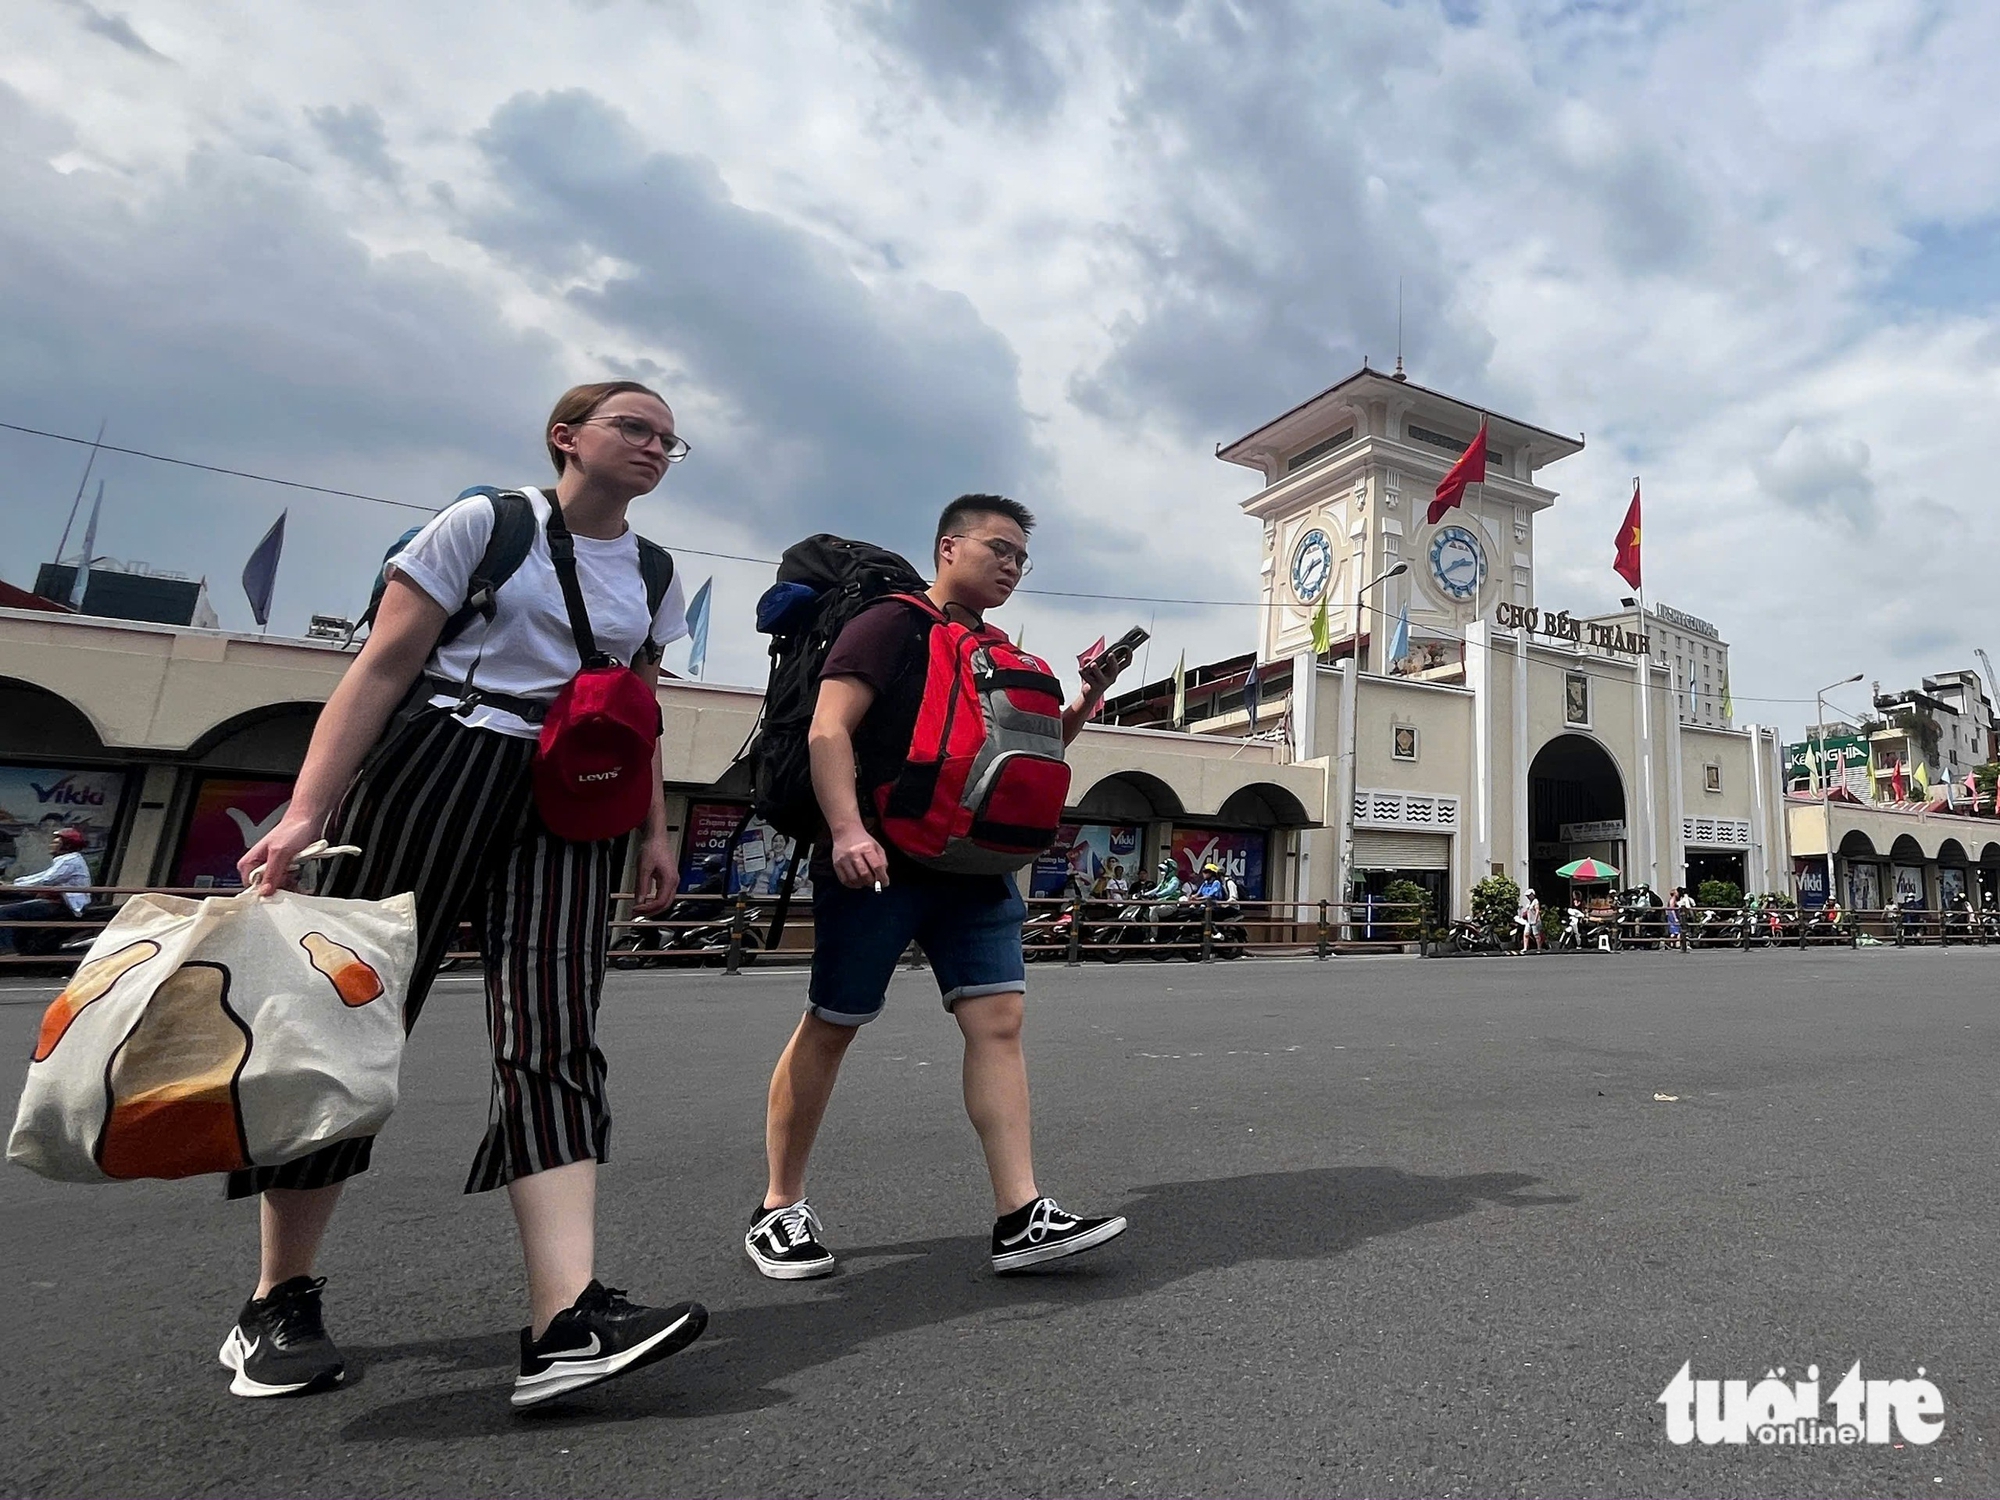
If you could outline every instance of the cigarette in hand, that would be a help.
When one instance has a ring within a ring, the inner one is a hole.
[[[873,884],[874,893],[880,894],[883,888],[880,880],[876,880]]]

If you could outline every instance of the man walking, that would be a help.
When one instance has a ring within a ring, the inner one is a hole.
[[[898,958],[913,938],[922,946],[964,1040],[963,1099],[985,1156],[995,1198],[991,1264],[1006,1273],[1099,1246],[1126,1230],[1124,1217],[1076,1217],[1040,1191],[1033,1168],[1028,1085],[1021,1041],[1025,979],[1021,935],[1025,909],[1014,876],[941,873],[907,857],[884,838],[873,813],[875,790],[895,781],[907,762],[924,694],[932,616],[909,603],[887,598],[863,610],[843,630],[824,663],[809,741],[813,786],[830,835],[814,858],[813,895],[816,937],[808,1010],[779,1059],[769,1089],[766,1134],[769,1181],[743,1243],[758,1271],[777,1280],[830,1275],[836,1260],[820,1239],[823,1225],[805,1196],[806,1165],[845,1053],[862,1025],[879,1015]],[[1035,520],[1025,506],[1000,496],[967,495],[945,507],[933,541],[936,578],[926,597],[951,622],[974,626],[1008,599],[1030,567],[1026,540]],[[1063,744],[1074,741],[1117,674],[1117,664],[1101,658],[1082,668],[1084,688],[1060,715]]]

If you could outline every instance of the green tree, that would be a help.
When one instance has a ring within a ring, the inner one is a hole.
[[[1505,937],[1511,929],[1520,905],[1521,893],[1518,884],[1506,875],[1492,875],[1479,881],[1472,890],[1472,912],[1475,920],[1490,931]]]
[[[1743,894],[1741,888],[1733,881],[1711,879],[1702,881],[1696,891],[1696,900],[1698,905],[1705,908],[1737,908],[1743,905]]]
[[[1434,920],[1430,891],[1413,881],[1399,879],[1391,882],[1384,889],[1383,900],[1394,908],[1415,908],[1395,911],[1392,918],[1396,923],[1409,925],[1411,938],[1420,937],[1431,930]]]

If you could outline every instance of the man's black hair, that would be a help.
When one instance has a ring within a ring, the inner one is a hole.
[[[989,494],[964,494],[949,503],[940,515],[933,546],[933,561],[937,560],[939,545],[944,538],[957,533],[974,517],[988,515],[1002,515],[1015,522],[1025,534],[1031,532],[1036,524],[1034,515],[1025,505],[1008,497]]]

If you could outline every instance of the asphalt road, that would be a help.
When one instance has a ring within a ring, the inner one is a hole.
[[[601,1273],[643,1299],[700,1298],[713,1312],[709,1335],[680,1357],[526,1420],[506,1405],[524,1299],[504,1195],[459,1196],[487,1096],[477,991],[448,979],[412,1042],[402,1110],[343,1207],[324,1262],[329,1325],[351,1360],[345,1390],[290,1403],[234,1400],[214,1353],[254,1275],[254,1208],[221,1202],[217,1183],[70,1187],[0,1172],[0,1489],[9,1494],[365,1495],[1974,1494],[1999,1492],[2000,1195],[1993,1184],[2000,950],[1876,950],[1452,961],[1362,959],[1034,970],[1029,1034],[1042,1185],[1075,1209],[1129,1213],[1133,1231],[1111,1247],[1034,1277],[996,1281],[984,1265],[991,1199],[958,1096],[956,1037],[927,974],[906,974],[854,1052],[829,1117],[811,1191],[844,1266],[830,1281],[779,1285],[755,1276],[739,1241],[760,1186],[762,1089],[802,998],[797,976],[616,976],[603,1015],[616,1123],[601,1212]],[[1946,1402],[1936,1443],[1772,1448],[1670,1443],[1657,1397],[1686,1360],[1698,1379],[1748,1379],[1817,1363],[1826,1395],[1856,1359],[1869,1379],[1931,1378]],[[0,991],[0,1049],[23,1058],[47,990]]]

